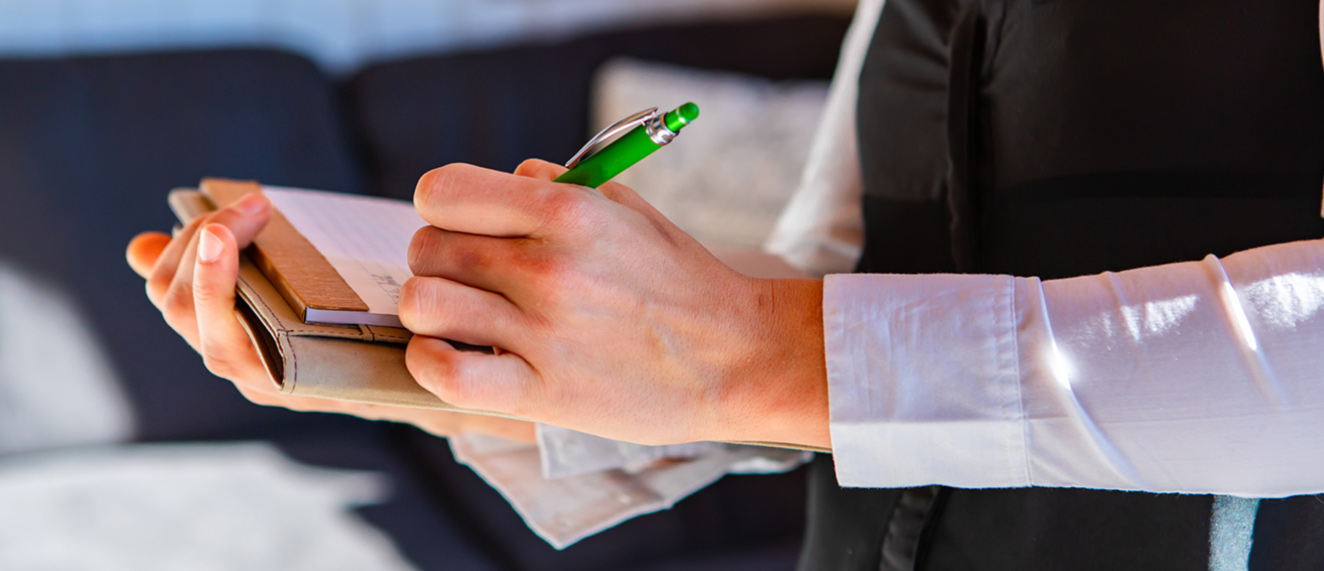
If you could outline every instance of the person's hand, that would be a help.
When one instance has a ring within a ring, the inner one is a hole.
[[[565,170],[549,163],[528,160],[513,175],[456,163],[430,172],[420,179],[414,206],[429,224],[415,235],[408,260],[415,275],[401,290],[401,321],[416,334],[408,347],[407,364],[420,384],[448,402],[463,406],[505,412],[555,425],[637,443],[660,444],[701,440],[762,441],[829,446],[827,392],[823,345],[820,280],[754,280],[730,270],[628,188],[609,182],[598,191],[549,181]],[[495,355],[457,351],[442,339],[499,348]]]
[[[235,205],[195,220],[174,237],[154,232],[141,233],[131,241],[125,254],[131,267],[146,280],[147,297],[162,312],[168,324],[199,352],[210,371],[233,382],[242,394],[254,403],[297,410],[343,413],[374,420],[386,420],[409,423],[442,437],[464,432],[479,432],[532,442],[534,431],[531,423],[486,416],[400,407],[382,406],[280,394],[262,364],[260,356],[234,313],[239,249],[248,245],[270,218],[270,203],[261,195],[253,195]]]

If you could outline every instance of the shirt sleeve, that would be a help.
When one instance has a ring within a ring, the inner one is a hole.
[[[960,487],[1050,486],[1275,497],[1324,491],[1324,372],[1324,241],[1303,241],[1256,248],[1226,257],[1058,280],[989,275],[833,275],[825,281],[824,322],[834,456],[840,485],[856,487],[895,487],[938,484]]]
[[[813,140],[799,186],[788,202],[764,245],[765,251],[781,258],[793,267],[816,277],[831,273],[850,271],[860,255],[864,234],[861,206],[862,185],[855,127],[859,72],[883,6],[883,0],[861,0],[846,36],[819,126]]]

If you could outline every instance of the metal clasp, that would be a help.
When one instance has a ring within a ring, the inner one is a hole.
[[[660,117],[657,107],[652,107],[629,116],[607,127],[592,138],[564,165],[568,168],[573,168],[581,161],[588,156],[589,152],[597,146],[606,142],[606,140],[639,125],[648,123]]]

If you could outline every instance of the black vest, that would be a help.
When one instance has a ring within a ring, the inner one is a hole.
[[[858,130],[865,191],[866,245],[857,271],[884,273],[975,272],[1056,278],[1219,256],[1262,245],[1324,236],[1320,207],[1324,170],[1324,88],[1317,0],[887,0],[860,76]],[[971,490],[934,487],[904,490],[839,489],[828,456],[811,465],[809,519],[801,569],[1048,570],[1208,570],[1211,497],[1050,488]],[[1324,498],[1311,496],[1261,502],[1255,525],[1250,569],[1324,569]]]

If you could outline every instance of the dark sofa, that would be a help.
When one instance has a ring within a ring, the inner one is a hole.
[[[562,162],[586,140],[591,78],[599,63],[619,55],[775,78],[828,78],[847,22],[843,17],[803,15],[756,21],[686,25],[616,32],[560,42],[371,64],[348,78],[331,78],[303,57],[278,51],[251,49],[32,59],[0,59],[0,259],[61,287],[75,299],[109,353],[134,407],[142,442],[268,439],[297,459],[315,464],[387,471],[397,483],[392,501],[360,510],[363,517],[385,530],[419,567],[429,569],[763,569],[793,567],[802,527],[802,476],[798,473],[767,477],[729,477],[662,514],[644,516],[557,553],[533,535],[495,492],[451,457],[444,441],[408,427],[328,415],[302,414],[250,405],[227,383],[211,376],[183,341],[168,329],[142,294],[142,281],[124,264],[123,247],[137,231],[171,227],[165,192],[211,176],[257,179],[267,183],[409,198],[420,174],[451,161],[509,170],[529,156]]]

